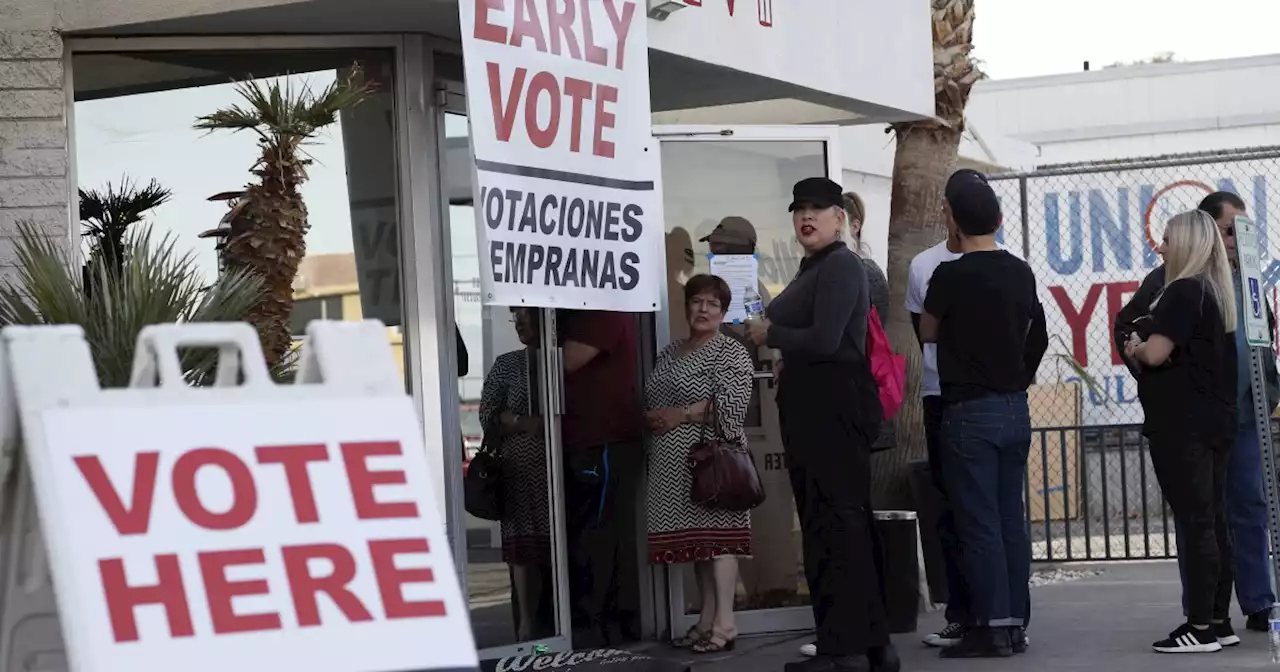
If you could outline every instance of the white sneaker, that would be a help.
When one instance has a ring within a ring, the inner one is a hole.
[[[800,654],[807,657],[815,657],[817,654],[816,643],[808,643],[799,647]]]
[[[956,623],[949,623],[946,627],[939,631],[928,635],[923,639],[923,643],[930,646],[942,648],[949,647],[959,643],[963,638],[969,627]]]

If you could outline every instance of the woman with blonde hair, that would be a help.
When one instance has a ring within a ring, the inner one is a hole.
[[[1197,210],[1179,214],[1169,221],[1157,251],[1165,258],[1166,283],[1152,303],[1149,322],[1137,324],[1125,343],[1125,355],[1134,363],[1153,468],[1177,524],[1179,553],[1185,554],[1187,622],[1152,646],[1161,653],[1208,653],[1239,642],[1228,621],[1233,581],[1232,549],[1225,506],[1226,473],[1236,432],[1237,355],[1232,334],[1238,326],[1230,263],[1218,227],[1210,214]]]

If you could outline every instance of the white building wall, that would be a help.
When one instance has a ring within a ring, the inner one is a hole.
[[[1280,144],[1280,89],[1265,83],[1280,80],[1280,55],[1189,63],[1154,64],[1042,77],[979,82],[968,107],[968,116],[983,128],[1039,146],[1038,165],[1180,153]]]
[[[63,92],[63,47],[61,39],[51,26],[28,20],[24,21],[24,16],[44,19],[43,13],[6,13],[5,0],[0,0],[0,19],[5,19],[0,34],[0,277],[10,273],[14,265],[15,238],[19,222],[29,221],[51,236],[67,236],[69,222],[67,199],[68,137],[66,119],[66,98]],[[51,0],[17,0],[24,6],[53,4]]]

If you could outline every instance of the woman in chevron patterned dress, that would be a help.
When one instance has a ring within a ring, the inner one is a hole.
[[[544,580],[550,565],[550,534],[546,463],[541,417],[532,414],[529,396],[529,374],[531,362],[539,340],[537,312],[526,308],[514,308],[511,317],[518,336],[526,348],[499,355],[485,377],[479,409],[480,420],[486,431],[497,431],[501,436],[498,454],[501,464],[504,509],[500,523],[503,561],[510,565],[516,601],[519,605],[516,615],[517,641],[527,641],[539,635],[537,622]]]
[[[751,359],[742,343],[719,332],[722,319],[732,297],[723,279],[705,274],[692,277],[683,288],[690,336],[670,345],[660,353],[646,387],[647,423],[654,437],[648,461],[647,529],[649,557],[653,564],[693,563],[702,603],[699,622],[675,644],[703,654],[731,650],[737,635],[733,610],[738,571],[737,558],[752,554],[749,513],[706,508],[691,502],[692,478],[688,463],[689,450],[699,441],[703,418],[712,394],[716,395],[719,440],[745,446],[744,420],[751,393],[753,370]]]

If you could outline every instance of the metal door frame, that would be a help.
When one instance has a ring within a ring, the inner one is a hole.
[[[544,421],[544,442],[547,452],[548,484],[551,521],[551,555],[555,586],[554,610],[558,635],[520,643],[479,649],[480,660],[490,660],[534,653],[540,650],[555,652],[572,651],[565,513],[560,423],[563,406],[563,382],[562,351],[556,339],[555,309],[540,309],[542,347],[539,352],[539,363],[545,375],[538,376],[539,388],[536,395]],[[441,288],[445,288],[440,307],[442,320],[452,323],[454,312],[451,238],[448,234],[449,216],[445,165],[446,147],[444,118],[446,114],[467,115],[467,101],[463,82],[432,77],[432,85],[430,123],[434,130],[435,141],[433,151],[436,162],[436,210],[438,255],[426,259],[437,268]],[[466,569],[467,553],[461,463],[450,465],[446,462],[446,482],[452,484],[447,507],[450,513],[450,529],[459,530],[451,539],[465,592],[467,584]],[[457,45],[428,52],[425,56],[432,69],[436,53],[461,58]],[[449,428],[454,446],[462,441],[460,425],[456,416]],[[456,407],[460,404],[456,383],[452,389],[452,397],[443,401]],[[477,183],[473,169],[473,190]],[[472,362],[483,362],[481,358],[472,358]]]
[[[814,125],[758,126],[659,125],[653,127],[653,133],[662,143],[695,142],[824,142],[827,177],[842,183],[842,167],[839,138],[839,127]],[[735,614],[740,636],[807,631],[814,629],[812,608],[805,606],[745,611]],[[651,570],[656,594],[665,596],[667,604],[665,630],[674,635],[682,634],[697,623],[697,616],[684,613],[685,596],[684,583],[680,574],[682,567],[653,566]],[[668,304],[667,273],[662,273],[660,283],[660,310],[654,314],[654,352],[659,352],[670,343],[665,327],[671,318],[671,308]],[[772,372],[756,372],[756,384],[773,378]],[[646,362],[645,371],[651,370],[653,362]],[[785,204],[779,203],[780,212]]]

